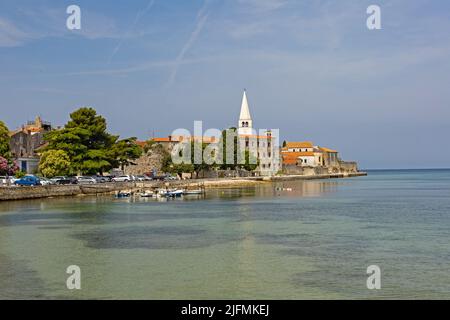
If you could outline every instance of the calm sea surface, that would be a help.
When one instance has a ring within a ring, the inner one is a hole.
[[[346,179],[291,182],[233,190],[226,189],[209,191],[205,199],[187,198],[182,200],[160,201],[150,199],[122,200],[106,197],[53,199],[0,203],[0,299],[28,298],[37,299],[256,299],[417,298],[450,298],[450,170],[412,170],[408,171],[371,171],[368,177]],[[82,270],[82,290],[70,292],[66,287],[66,267],[77,264]],[[382,290],[367,290],[367,266],[379,265],[382,273]],[[277,187],[292,188],[292,191],[277,191]]]

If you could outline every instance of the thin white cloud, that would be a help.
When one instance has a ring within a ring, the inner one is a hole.
[[[150,0],[146,7],[141,11],[138,12],[127,34],[128,35],[131,33],[140,21],[142,17],[144,17],[151,9],[154,5],[155,4],[155,0]],[[124,43],[125,39],[126,38],[122,37],[119,42],[117,46],[114,49],[110,57],[109,56],[108,64],[109,64],[120,49]]]
[[[238,0],[238,3],[247,7],[251,10],[264,11],[266,12],[269,11],[277,10],[283,7],[288,4],[288,0]]]
[[[67,14],[61,8],[47,7],[40,7],[31,9],[26,7],[17,10],[19,16],[14,20],[21,21],[20,28],[9,19],[0,17],[0,47],[12,47],[25,45],[31,41],[35,41],[51,37],[65,38],[75,35],[91,40],[107,38],[113,39],[116,38],[123,38],[122,34],[116,25],[114,19],[99,13],[87,10],[82,12],[82,29],[70,31],[66,27]]]
[[[31,35],[21,30],[17,27],[11,22],[5,19],[0,17],[0,47],[14,47],[22,45],[26,41],[31,38]]]
[[[176,78],[178,71],[179,67],[183,62],[185,55],[195,42],[202,30],[207,20],[209,15],[209,11],[207,9],[209,4],[209,0],[205,0],[203,5],[198,12],[196,21],[196,25],[188,40],[184,45],[178,55],[175,61],[174,66],[166,86],[169,87],[173,84]]]
[[[127,74],[141,72],[157,68],[169,68],[174,67],[177,62],[172,60],[168,61],[156,61],[138,64],[136,65],[124,68],[102,69],[96,70],[80,71],[63,74],[65,76],[73,76],[96,75],[106,75],[123,74]],[[185,59],[178,64],[180,65],[184,65],[203,62],[211,60],[213,58],[200,58],[196,59]]]

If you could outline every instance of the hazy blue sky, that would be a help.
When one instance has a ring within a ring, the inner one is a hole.
[[[1,0],[0,8],[0,117],[12,129],[39,114],[56,125],[67,122],[69,112],[81,106],[92,106],[107,118],[111,131],[122,136],[136,136],[143,139],[154,133],[158,136],[166,136],[175,128],[192,128],[194,120],[203,120],[205,128],[221,128],[237,125],[243,87],[247,88],[254,126],[260,128],[279,128],[284,140],[311,140],[320,145],[338,149],[344,159],[359,161],[362,168],[450,167],[450,0],[361,0],[179,0],[119,0],[109,1]],[[82,31],[66,30],[66,7],[72,4],[80,5],[82,12]],[[382,10],[382,30],[369,31],[366,26],[366,10],[369,4],[378,4]]]

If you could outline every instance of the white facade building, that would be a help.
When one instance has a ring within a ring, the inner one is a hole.
[[[242,145],[254,155],[258,159],[259,163],[257,170],[260,175],[268,176],[275,175],[281,168],[279,150],[279,145],[278,141],[279,137],[273,136],[272,130],[264,130],[264,134],[258,134],[256,130],[253,128],[253,124],[246,92],[244,89],[237,132]]]

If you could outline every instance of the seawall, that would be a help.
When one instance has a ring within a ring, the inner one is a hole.
[[[357,173],[303,176],[305,175],[289,175],[269,177],[224,178],[212,179],[185,180],[165,182],[157,181],[135,182],[111,183],[88,185],[57,185],[26,187],[0,187],[0,201],[8,201],[32,199],[60,197],[111,194],[121,191],[141,192],[141,191],[159,187],[177,187],[181,188],[186,187],[196,187],[201,186],[205,188],[236,188],[280,181],[303,180],[321,179],[342,178],[354,177],[368,175],[362,171]]]

